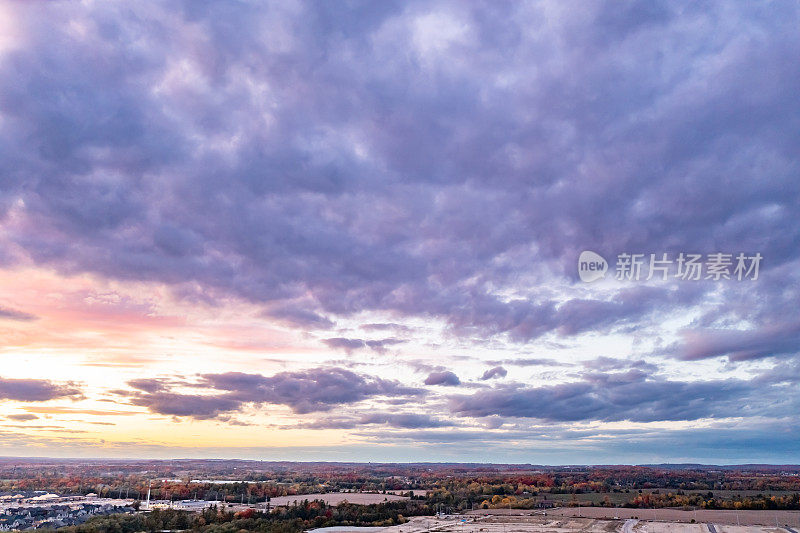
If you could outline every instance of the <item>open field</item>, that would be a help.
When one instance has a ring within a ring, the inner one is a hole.
[[[529,511],[527,516],[505,514],[457,516],[449,516],[444,518],[424,517],[415,517],[405,524],[384,529],[380,533],[572,533],[576,532],[589,533],[771,533],[792,533],[791,529],[766,525],[725,525],[718,523],[712,523],[710,528],[706,523],[688,523],[665,521],[610,519],[564,516],[558,516],[538,514],[531,516]]]
[[[677,522],[690,523],[693,518],[698,523],[709,523],[721,525],[754,525],[775,526],[776,522],[781,526],[787,525],[797,531],[800,526],[800,511],[772,511],[750,510],[735,511],[721,510],[707,510],[687,511],[669,508],[653,509],[609,508],[595,507],[585,507],[579,508],[565,507],[546,510],[547,516],[570,517],[601,519],[638,519],[643,521],[660,522]],[[543,510],[507,509],[493,509],[491,510],[478,510],[466,512],[469,516],[518,517],[526,517],[543,514]]]
[[[407,492],[412,492],[414,496],[426,496],[429,491],[422,489],[415,489],[411,490],[388,490],[385,492],[393,494],[402,495],[409,493]]]
[[[549,501],[559,505],[579,504],[584,505],[602,505],[606,500],[613,505],[621,506],[637,496],[644,494],[659,494],[678,493],[679,489],[658,488],[654,489],[630,490],[626,492],[586,492],[578,494],[541,492],[535,497],[537,501]],[[714,497],[725,499],[730,499],[735,497],[776,496],[786,496],[791,495],[792,491],[746,490],[713,490]],[[682,490],[682,494],[691,495],[696,494],[705,495],[710,491],[704,490]],[[490,500],[492,496],[485,496],[485,500]]]
[[[690,522],[694,519],[699,523],[708,523],[724,525],[762,525],[766,526],[787,525],[795,529],[800,528],[800,511],[772,511],[750,510],[737,511],[721,510],[707,510],[687,511],[667,508],[659,509],[640,509],[586,507],[582,508],[561,508],[548,510],[548,515],[561,516],[580,516],[596,518],[636,518],[644,520],[660,522]]]
[[[581,531],[587,533],[610,533],[620,530],[622,521],[599,520],[576,518],[553,518],[541,516],[473,516],[453,515],[442,518],[430,517],[414,517],[406,524],[386,528],[380,533],[544,533],[565,533]]]
[[[601,493],[595,492],[590,492],[578,494],[566,493],[554,493],[542,492],[536,498],[537,501],[548,501],[552,502],[556,505],[566,505],[572,502],[578,502],[583,505],[588,505],[592,504],[599,505],[603,503],[606,499],[615,505],[622,505],[637,495],[632,493],[618,492]],[[491,500],[491,495],[486,498]]]
[[[385,529],[381,527],[371,527],[367,526],[363,527],[351,526],[332,526],[328,527],[319,527],[316,529],[310,529],[305,533],[376,533]]]
[[[273,497],[270,501],[270,506],[281,506],[290,505],[304,501],[321,500],[331,505],[338,505],[344,501],[356,504],[373,504],[382,503],[386,501],[394,501],[407,500],[407,497],[392,494],[370,493],[335,492],[333,493],[321,493]]]
[[[720,526],[751,525],[776,526],[776,521],[781,527],[786,525],[800,532],[800,511],[772,511],[750,510],[737,511],[719,510],[708,510],[686,511],[679,509],[664,508],[660,509],[641,509],[586,507],[578,508],[566,507],[546,510],[547,516],[568,517],[579,517],[598,519],[637,519],[650,522],[671,522],[690,523],[693,518],[698,523],[709,523],[717,525],[717,532],[721,533]],[[471,511],[469,515],[477,516],[510,517],[528,517],[534,514],[542,514],[542,510],[502,509]]]

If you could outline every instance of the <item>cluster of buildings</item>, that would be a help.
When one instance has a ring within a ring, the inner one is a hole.
[[[89,494],[85,496],[64,496],[36,491],[32,493],[0,494],[0,531],[9,531],[14,530],[55,528],[79,524],[94,516],[134,511],[133,500],[98,498],[96,494]]]

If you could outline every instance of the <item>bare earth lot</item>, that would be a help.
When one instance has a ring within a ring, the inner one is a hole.
[[[698,511],[698,523],[687,523],[693,516],[693,512],[688,512],[691,516],[687,517],[685,511],[671,510],[658,510],[664,514],[656,521],[648,517],[642,518],[641,510],[585,508],[581,510],[582,517],[577,516],[578,509],[562,509],[548,510],[546,516],[540,511],[496,510],[477,512],[466,515],[455,515],[442,518],[426,517],[415,517],[405,524],[384,529],[380,533],[571,533],[579,532],[588,533],[785,533],[800,532],[796,524],[800,516],[800,512],[784,512],[777,515],[781,527],[775,527],[775,513],[758,511],[739,511],[739,518],[741,525],[737,527],[735,512],[731,518],[726,511],[706,511],[704,516]],[[627,518],[623,511],[637,511],[640,519]],[[570,515],[575,510],[575,516]]]
[[[583,508],[561,508],[548,510],[548,515],[565,516],[580,516],[596,518],[630,518],[637,517],[643,520],[662,522],[689,522],[694,518],[699,523],[711,523],[717,525],[754,525],[775,526],[776,522],[781,526],[787,525],[799,531],[800,525],[800,511],[765,511],[751,510],[743,511],[709,510],[686,511],[678,509],[637,509],[585,507]],[[721,529],[717,526],[717,532],[721,533]]]
[[[414,489],[409,492],[412,492],[414,496],[426,496],[429,491],[422,489]],[[400,495],[407,494],[410,490],[387,490],[388,494],[389,493]]]
[[[273,506],[278,506],[291,505],[296,502],[319,500],[325,501],[328,505],[338,505],[344,501],[356,504],[375,504],[387,501],[393,501],[406,500],[409,498],[392,494],[368,493],[323,493],[273,497],[269,503]]]
[[[575,518],[532,516],[463,516],[455,515],[440,519],[429,517],[414,517],[407,523],[400,526],[394,526],[384,529],[381,533],[458,533],[569,533],[581,531],[587,533],[611,533],[621,530],[622,521],[611,521]]]

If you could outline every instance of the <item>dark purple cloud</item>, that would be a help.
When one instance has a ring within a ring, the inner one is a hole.
[[[496,366],[489,369],[484,372],[480,379],[483,380],[487,380],[495,378],[501,378],[507,376],[507,371],[504,367],[500,366]]]
[[[396,428],[408,429],[429,428],[452,426],[452,423],[445,421],[436,419],[426,414],[408,413],[374,413],[362,417],[359,421],[359,425],[381,424]]]
[[[156,378],[141,378],[128,381],[128,385],[133,388],[148,393],[152,393],[161,392],[167,390],[170,386],[171,381],[166,379]]]
[[[35,420],[39,417],[33,414],[13,414],[7,416],[8,419],[18,421],[26,421]]]
[[[203,419],[216,418],[223,414],[263,405],[286,405],[299,414],[326,411],[338,406],[355,404],[368,399],[383,398],[403,399],[423,396],[424,390],[406,386],[397,381],[370,376],[335,367],[319,367],[302,371],[284,372],[269,376],[237,372],[217,374],[204,374],[195,382],[155,378],[136,379],[128,382],[132,390],[116,391],[117,395],[126,396],[132,404],[145,407],[154,413]],[[173,392],[175,387],[212,389],[211,393],[194,393],[190,394]]]
[[[495,365],[503,365],[527,367],[530,366],[572,366],[571,363],[568,363],[551,358],[514,358],[516,359],[486,361],[490,364]]]
[[[303,413],[328,410],[335,406],[356,403],[369,398],[417,396],[423,394],[422,390],[406,386],[397,381],[359,374],[345,369],[330,367],[321,367],[302,371],[278,373],[271,377],[233,372],[221,374],[203,374],[204,383],[215,389],[227,391],[243,402],[281,404],[289,406],[295,413]]]
[[[626,289],[564,302],[546,295],[515,299],[501,297],[495,289],[514,285],[535,266],[548,268],[561,283],[575,282],[574,263],[582,248],[602,252],[761,251],[767,271],[798,262],[800,248],[797,113],[800,75],[789,58],[800,54],[797,11],[790,1],[761,5],[706,3],[689,7],[666,3],[597,4],[580,12],[551,16],[540,6],[411,2],[334,9],[315,3],[300,3],[294,12],[258,4],[97,5],[25,3],[14,7],[22,44],[0,57],[0,104],[5,112],[0,134],[0,213],[14,205],[33,224],[18,226],[6,237],[39,264],[67,272],[90,272],[116,279],[153,280],[171,285],[181,297],[220,300],[232,295],[262,304],[266,316],[304,328],[329,328],[339,316],[381,310],[399,317],[438,317],[461,336],[505,335],[520,343],[549,334],[566,336],[621,327],[632,328],[652,313],[676,312],[701,299],[711,284],[674,283],[672,290]],[[753,284],[763,301],[780,294],[776,287]]]
[[[450,371],[442,370],[444,371],[435,371],[430,373],[427,377],[424,382],[425,385],[433,385],[456,386],[460,385],[461,381],[456,374]]]
[[[757,329],[744,330],[738,329],[715,329],[693,330],[684,332],[684,342],[674,347],[675,352],[680,359],[690,361],[722,356],[727,356],[730,361],[742,361],[758,359],[774,356],[793,355],[800,353],[800,322],[786,322],[766,325]]]
[[[157,392],[135,394],[130,399],[130,403],[146,408],[153,413],[178,417],[191,417],[199,420],[214,418],[221,414],[239,410],[243,407],[243,402],[239,399],[227,394],[204,395],[196,394],[183,394],[159,391]]]
[[[327,328],[334,326],[334,322],[329,319],[306,308],[302,301],[276,305],[264,311],[264,316],[281,321],[287,322],[291,325],[300,326],[308,329]]]
[[[23,321],[30,321],[36,319],[36,316],[19,310],[3,306],[0,306],[0,319],[5,319]]]
[[[368,348],[379,353],[384,353],[389,346],[404,343],[404,340],[396,338],[389,338],[370,340],[336,337],[322,340],[329,348],[341,349],[348,353],[364,348]]]
[[[401,324],[393,323],[368,323],[360,326],[362,330],[368,331],[391,330],[403,333],[408,333],[412,331],[412,328]]]
[[[658,365],[642,360],[631,360],[614,358],[603,356],[591,360],[582,362],[584,368],[603,372],[625,370],[632,370],[643,371],[649,373],[654,373],[659,369]]]
[[[362,339],[356,339],[337,337],[339,338],[334,338],[324,339],[323,341],[328,347],[336,349],[341,349],[348,353],[351,353],[356,350],[362,349],[366,347],[365,341]]]
[[[83,397],[81,389],[75,383],[58,383],[41,379],[20,379],[0,378],[0,400],[9,400],[25,402],[40,402],[63,398],[78,399]]]
[[[623,421],[644,422],[690,420],[744,416],[773,416],[777,413],[789,413],[800,406],[800,398],[791,385],[776,379],[764,380],[721,379],[682,382],[652,376],[646,371],[632,369],[625,372],[584,372],[579,380],[551,385],[528,387],[517,384],[501,385],[489,390],[481,390],[469,395],[455,395],[450,397],[450,410],[459,416],[480,417],[494,416],[531,418],[553,422],[590,421]]]
[[[326,417],[311,421],[305,421],[284,427],[291,429],[297,428],[321,430],[326,429],[353,429],[371,426],[383,426],[388,428],[403,429],[437,428],[454,426],[452,422],[441,420],[426,414],[385,412],[375,412],[356,417],[343,418],[339,417]]]

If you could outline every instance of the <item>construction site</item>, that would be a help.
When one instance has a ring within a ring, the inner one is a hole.
[[[415,517],[405,524],[381,529],[380,533],[568,533],[576,532],[599,533],[799,533],[800,511],[773,512],[765,511],[739,511],[738,523],[734,512],[714,511],[707,517],[714,520],[707,522],[692,522],[692,511],[676,511],[685,515],[665,515],[663,519],[644,518],[639,510],[634,510],[641,514],[639,518],[632,518],[621,509],[596,509],[605,512],[573,514],[574,509],[565,508],[545,511],[502,513],[478,513],[463,515],[440,515],[433,517]],[[339,527],[335,531],[315,530],[315,533],[357,533],[364,528]],[[376,533],[378,529],[370,528]]]

